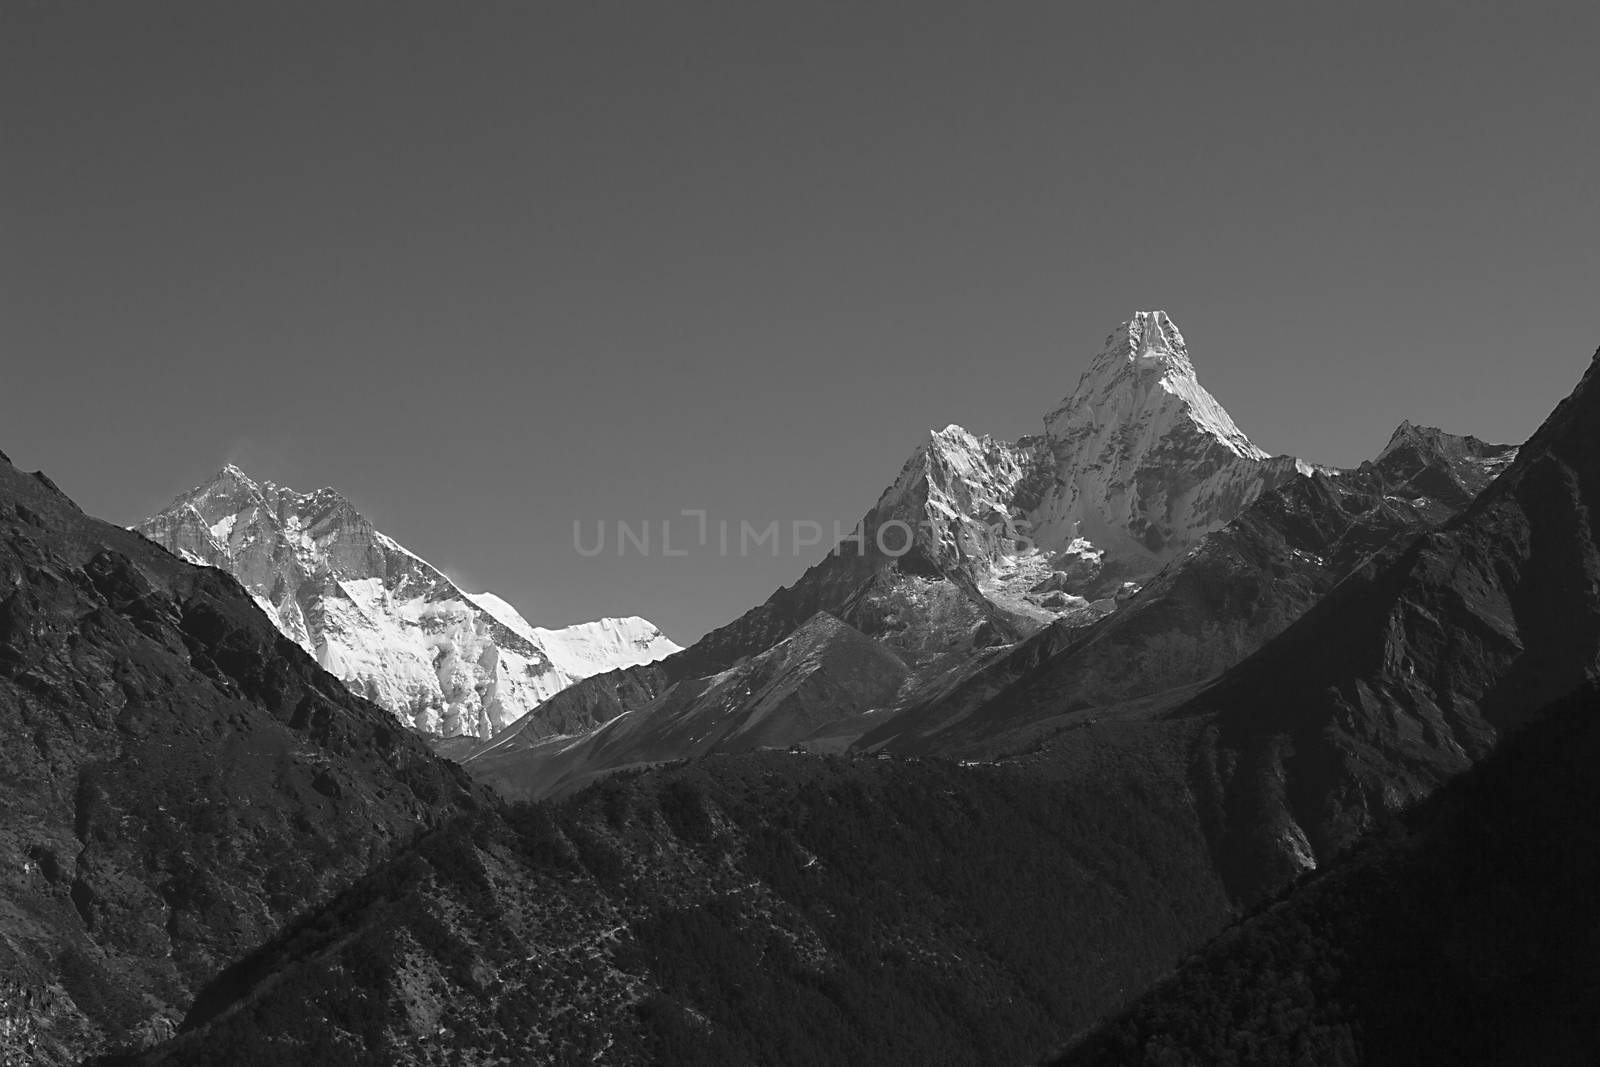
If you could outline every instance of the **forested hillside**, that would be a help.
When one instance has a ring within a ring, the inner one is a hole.
[[[1059,1061],[1062,1067],[1138,1064],[1339,1067],[1388,1064],[1593,1064],[1600,1056],[1600,832],[1600,775],[1600,690],[1588,686],[1546,711],[1544,718],[1480,766],[1410,813],[1396,818],[1349,857],[1304,882],[1216,940],[1172,978]]]
[[[1193,817],[1131,759],[1092,784],[1042,783],[1002,769],[944,763],[761,753],[618,775],[560,805],[517,806],[504,817],[483,813],[437,833],[220,980],[201,997],[181,1037],[141,1062],[175,1064],[450,1063],[470,1050],[493,1051],[486,1063],[605,1062],[736,1063],[1026,1063],[1124,1001],[1229,920],[1229,906],[1209,866]]]

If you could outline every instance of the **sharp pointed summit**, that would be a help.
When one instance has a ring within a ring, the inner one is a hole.
[[[1035,515],[1036,539],[1064,543],[1081,536],[1120,559],[1129,571],[1148,573],[1227,521],[1265,490],[1296,474],[1297,464],[1292,457],[1272,457],[1253,443],[1199,381],[1182,334],[1164,311],[1138,312],[1112,332],[1071,395],[1045,418],[1046,439],[1056,467],[1056,487]]]
[[[1127,437],[1131,428],[1149,429],[1163,435],[1180,427],[1213,437],[1238,456],[1259,460],[1269,458],[1268,453],[1252,444],[1216,399],[1200,383],[1182,334],[1164,311],[1138,312],[1112,332],[1071,395],[1046,419],[1047,427],[1056,438],[1080,437],[1087,433],[1112,432]]]
[[[1138,311],[1107,336],[1104,349],[1099,361],[1130,361],[1136,368],[1146,369],[1156,366],[1182,366],[1192,377],[1193,369],[1189,363],[1187,349],[1181,332],[1164,310]]]
[[[1107,596],[1123,581],[1142,581],[1205,535],[1224,524],[1265,490],[1310,468],[1290,457],[1273,457],[1253,443],[1199,381],[1182,334],[1165,311],[1139,311],[1113,330],[1069,397],[1044,418],[1044,434],[1011,443],[975,436],[955,424],[931,433],[881,499],[868,523],[906,522],[919,532],[919,544],[941,568],[986,564],[1006,570],[1005,557],[1016,555],[1015,531],[1024,526],[1032,543],[1046,559],[1023,569],[1034,577],[1049,577],[1053,569],[1076,577],[1053,579],[1054,588],[1094,599]]]

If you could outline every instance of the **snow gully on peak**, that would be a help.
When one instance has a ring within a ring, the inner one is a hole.
[[[1128,350],[1132,352],[1136,359],[1154,359],[1163,356],[1181,356],[1187,359],[1187,350],[1181,333],[1168,315],[1160,309],[1146,312],[1137,312],[1108,338],[1107,350],[1112,348],[1120,333]]]

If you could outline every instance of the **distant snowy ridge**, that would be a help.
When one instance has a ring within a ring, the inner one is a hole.
[[[375,528],[342,495],[328,487],[306,495],[270,482],[256,482],[232,464],[134,529],[193,563],[219,567],[234,575],[281,630],[354,690],[394,712],[401,721],[432,735],[489,738],[553,694],[593,674],[661,659],[679,649],[655,625],[638,617],[604,619],[558,629],[531,626],[507,601],[491,593],[465,593],[434,567]]]

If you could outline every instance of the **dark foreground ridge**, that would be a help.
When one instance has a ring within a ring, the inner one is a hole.
[[[15,1024],[7,1041],[31,1063],[74,1062],[90,1049],[145,1043],[173,1030],[200,986],[307,908],[323,902],[425,828],[484,801],[459,770],[436,759],[385,712],[352,695],[274,629],[234,580],[218,571],[189,566],[131,532],[88,518],[45,477],[26,475],[0,462],[0,737],[0,900],[0,967],[11,984],[0,1009]]]
[[[1330,859],[1391,811],[1423,797],[1489,753],[1499,740],[1537,718],[1540,708],[1600,674],[1600,536],[1592,519],[1600,510],[1600,359],[1597,355],[1577,387],[1521,449],[1512,465],[1458,518],[1418,539],[1391,563],[1376,561],[1356,572],[1280,636],[1174,714],[1209,723],[1193,774],[1222,870],[1236,896],[1247,900],[1270,894],[1309,865]]]
[[[769,753],[711,757],[688,764],[613,776],[566,802],[481,813],[435,833],[224,976],[201,996],[183,1034],[138,1063],[239,1065],[448,1063],[472,1055],[513,1063],[910,1063],[1027,1062],[1120,1003],[1227,921],[1230,912],[1192,817],[1131,762],[1107,768],[1108,781],[1043,783],[994,767]]]
[[[1191,1064],[1281,1065],[1584,1064],[1600,1062],[1600,947],[1595,943],[1600,924],[1600,775],[1600,691],[1591,685],[1542,712],[1542,720],[1413,812],[1393,820],[1352,855],[1222,935],[1167,981],[1059,1060],[1061,1067]]]

